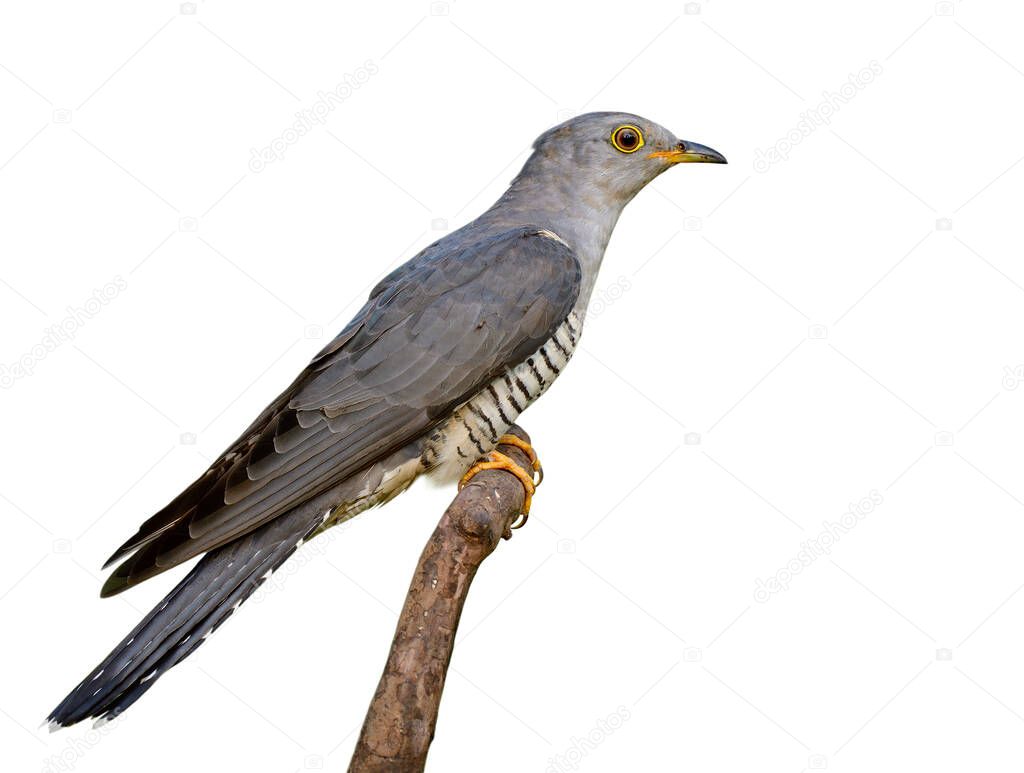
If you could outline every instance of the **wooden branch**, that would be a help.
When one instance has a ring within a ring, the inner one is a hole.
[[[439,706],[460,616],[473,578],[482,562],[493,552],[502,537],[511,535],[510,528],[520,513],[525,495],[523,485],[512,473],[502,470],[488,470],[478,473],[450,504],[420,556],[399,620],[385,668],[369,708],[349,768],[350,773],[407,773],[424,769],[429,746],[434,735]],[[529,471],[531,462],[519,447],[503,445],[498,449]],[[528,442],[530,437],[518,426],[509,431]]]

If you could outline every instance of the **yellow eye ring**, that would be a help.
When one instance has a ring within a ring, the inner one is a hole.
[[[639,127],[632,125],[624,125],[617,128],[612,132],[611,139],[612,145],[619,151],[623,153],[632,153],[637,151],[645,144],[643,134]]]

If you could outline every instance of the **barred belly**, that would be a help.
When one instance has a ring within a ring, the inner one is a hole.
[[[571,357],[579,339],[581,322],[574,311],[556,330],[553,336],[525,361],[496,378],[474,397],[457,408],[449,419],[430,434],[424,443],[421,462],[435,480],[445,482],[458,479],[475,460],[495,447],[499,438],[514,424],[518,416],[548,388],[561,372]]]

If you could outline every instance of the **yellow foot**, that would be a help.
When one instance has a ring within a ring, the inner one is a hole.
[[[503,469],[515,475],[524,486],[525,496],[520,519],[510,528],[517,529],[525,525],[528,520],[533,494],[543,478],[542,468],[532,447],[529,443],[514,435],[504,435],[499,440],[499,445],[512,445],[524,451],[530,459],[534,471],[540,475],[535,481],[534,475],[526,471],[510,457],[498,451],[491,451],[487,456],[487,460],[475,463],[462,477],[458,485],[459,491],[479,472],[492,469]],[[503,535],[506,539],[511,536],[510,532]]]
[[[531,444],[516,435],[510,434],[500,436],[497,445],[511,445],[517,447],[526,453],[537,476],[534,482],[534,487],[539,487],[543,480],[543,469],[536,453]]]

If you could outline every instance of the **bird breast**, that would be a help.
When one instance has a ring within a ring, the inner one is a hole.
[[[549,387],[562,371],[573,354],[581,333],[581,319],[573,312],[556,330],[553,336],[526,360],[493,380],[475,396],[457,408],[447,420],[428,435],[423,445],[421,461],[437,482],[448,482],[459,479],[476,459],[494,449],[498,440],[515,422],[519,415]]]

